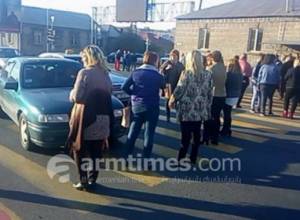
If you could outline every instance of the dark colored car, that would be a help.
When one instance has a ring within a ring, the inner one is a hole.
[[[69,94],[74,84],[77,74],[81,67],[79,63],[68,59],[52,58],[13,58],[8,61],[5,70],[1,72],[0,79],[0,106],[5,113],[18,125],[22,147],[28,150],[32,149],[35,145],[46,148],[63,146],[67,137],[69,129],[68,122],[69,118],[69,114],[73,104],[69,100]],[[121,101],[112,95],[113,106],[115,119],[112,134],[114,134],[114,138],[119,137],[125,134],[126,129],[121,126],[122,114],[124,106]]]
[[[110,53],[107,57],[107,62],[110,63],[114,63],[115,61],[115,54],[117,53],[114,52]]]
[[[143,63],[143,57],[144,55],[140,53],[136,53],[135,55],[137,59],[137,65],[142,65]]]

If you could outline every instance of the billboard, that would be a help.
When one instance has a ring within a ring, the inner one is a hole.
[[[116,3],[116,21],[119,22],[143,22],[147,21],[147,6],[148,0],[117,0]]]
[[[19,32],[20,30],[20,24],[21,4],[21,0],[0,0],[0,31],[13,32]]]

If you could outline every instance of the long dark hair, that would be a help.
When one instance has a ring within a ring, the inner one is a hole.
[[[221,52],[216,50],[216,52],[215,50],[212,54],[213,59],[215,63],[223,63],[224,65],[224,62],[223,57]]]
[[[270,65],[274,63],[276,56],[272,54],[266,54],[264,57],[263,62],[262,60],[262,64]]]
[[[231,58],[233,59],[230,59],[228,64],[227,71],[227,72],[236,73],[241,73],[241,68],[239,62],[236,58]]]

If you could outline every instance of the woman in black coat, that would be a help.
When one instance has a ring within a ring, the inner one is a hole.
[[[242,90],[243,76],[239,62],[237,59],[231,59],[229,62],[227,69],[227,74],[225,87],[226,89],[226,98],[224,108],[223,106],[224,120],[223,127],[221,131],[221,135],[224,136],[231,136],[231,130],[232,116],[231,118],[232,107],[236,105],[237,104]]]
[[[300,100],[300,59],[296,59],[294,62],[294,68],[289,69],[289,70],[285,76],[284,81],[285,79],[286,88],[286,92],[284,100],[284,108],[283,117],[288,117],[292,119],[294,118],[295,111]],[[291,108],[289,113],[289,110],[290,100],[292,100],[292,103]]]

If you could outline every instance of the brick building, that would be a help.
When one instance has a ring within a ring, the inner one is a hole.
[[[37,55],[47,50],[47,41],[49,29],[53,29],[55,33],[48,43],[48,47],[49,51],[62,52],[66,49],[72,49],[76,52],[78,52],[84,47],[91,42],[91,18],[89,15],[85,14],[56,10],[22,6],[21,17],[21,41],[20,50],[23,55]]]
[[[0,46],[3,47],[8,47],[19,48],[20,42],[20,27],[21,5],[21,0],[0,0]]]
[[[281,54],[296,53],[300,51],[300,0],[236,0],[236,1],[190,13],[177,18],[176,24],[175,47],[185,53],[193,49],[212,50],[218,49],[222,51],[226,60],[236,55],[246,52],[250,55],[250,59],[254,59],[260,52],[269,52]]]

